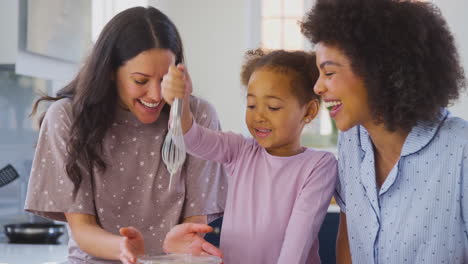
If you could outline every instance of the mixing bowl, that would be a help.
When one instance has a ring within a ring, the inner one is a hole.
[[[137,263],[142,264],[219,264],[223,262],[220,258],[213,256],[193,256],[189,254],[166,254],[168,255],[152,256],[147,256],[139,257]]]

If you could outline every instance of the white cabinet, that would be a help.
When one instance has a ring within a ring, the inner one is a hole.
[[[1,0],[0,3],[0,64],[14,64],[16,60],[18,37],[18,0]]]

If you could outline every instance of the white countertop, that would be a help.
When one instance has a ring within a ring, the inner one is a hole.
[[[336,204],[330,204],[327,211],[329,213],[340,213],[340,207]]]
[[[66,261],[68,252],[66,244],[52,245],[19,244],[0,243],[0,264],[58,264]]]
[[[48,245],[26,244],[10,244],[4,241],[7,239],[2,235],[0,238],[0,264],[58,264],[66,262],[68,253],[67,244],[63,243],[58,245]],[[339,213],[340,209],[336,204],[329,204],[328,213]],[[59,241],[63,242],[63,238]]]

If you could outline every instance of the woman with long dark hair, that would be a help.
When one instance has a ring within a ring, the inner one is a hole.
[[[69,249],[69,262],[74,263],[116,263],[120,260],[126,263],[134,263],[138,254],[162,254],[162,241],[172,226],[182,222],[207,223],[207,215],[223,212],[224,201],[223,171],[219,164],[205,161],[189,156],[180,172],[176,176],[176,187],[169,188],[169,175],[160,155],[163,142],[168,129],[169,110],[162,97],[160,84],[170,65],[176,65],[184,71],[187,88],[191,90],[191,81],[186,69],[180,64],[184,61],[182,41],[175,26],[166,15],[154,8],[135,7],[119,13],[105,26],[92,51],[74,80],[54,97],[42,97],[36,104],[43,100],[54,101],[46,113],[42,123],[29,184],[25,209],[45,217],[68,222],[70,236]],[[188,102],[197,122],[213,129],[219,129],[219,123],[215,112],[209,103],[192,96]]]

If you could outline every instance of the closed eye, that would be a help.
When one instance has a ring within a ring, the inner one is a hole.
[[[255,105],[247,105],[247,108],[251,109],[255,109]]]
[[[335,74],[335,72],[326,72],[325,75],[327,76],[331,76]]]
[[[138,81],[140,80],[134,80],[135,83],[141,85],[143,85],[147,83],[149,81],[147,80]]]
[[[269,107],[268,106],[269,110],[273,111],[277,111],[280,110],[280,107]]]

